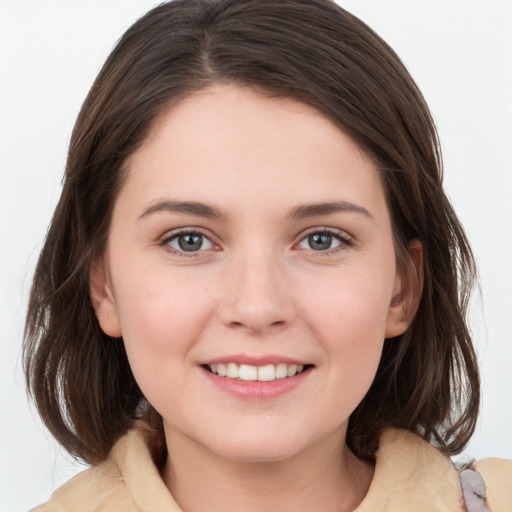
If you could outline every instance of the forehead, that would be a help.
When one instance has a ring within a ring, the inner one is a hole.
[[[218,85],[195,93],[171,107],[159,116],[142,146],[128,161],[128,179],[121,193],[131,195],[131,205],[172,196],[184,199],[229,201],[233,207],[239,198],[240,206],[247,205],[263,197],[266,201],[273,197],[276,206],[286,201],[309,202],[346,199],[340,196],[357,196],[360,201],[371,202],[383,194],[381,180],[374,164],[359,147],[330,120],[315,108],[290,98],[279,98],[264,96],[249,89],[231,85]]]

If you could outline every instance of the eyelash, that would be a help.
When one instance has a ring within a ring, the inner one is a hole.
[[[173,240],[177,239],[181,236],[188,235],[192,235],[201,236],[203,239],[203,244],[205,239],[209,241],[212,247],[218,247],[211,239],[211,237],[197,228],[190,229],[186,229],[175,232],[163,238],[160,244],[167,251],[171,254],[175,256],[188,258],[199,257],[204,250],[192,251],[186,251],[173,248],[169,245]]]
[[[343,231],[327,227],[322,229],[315,228],[304,234],[298,243],[294,244],[295,247],[307,240],[310,237],[316,235],[328,235],[340,242],[340,245],[331,249],[324,250],[304,249],[311,251],[316,254],[324,256],[329,256],[352,246],[353,244],[353,239],[350,235]],[[203,238],[202,246],[204,243],[204,239],[208,240],[212,247],[218,247],[207,234],[198,229],[194,228],[181,230],[164,237],[160,243],[163,248],[171,254],[180,257],[190,258],[197,257],[210,248],[196,251],[186,251],[173,248],[169,244],[174,240],[181,236],[188,235],[195,235]]]
[[[348,248],[353,245],[353,238],[347,233],[343,231],[337,229],[331,228],[325,228],[320,229],[316,228],[311,230],[303,236],[297,245],[301,244],[309,238],[315,235],[329,235],[329,236],[341,243],[336,247],[325,250],[315,250],[311,248],[305,250],[309,250],[316,254],[323,256],[330,256]]]

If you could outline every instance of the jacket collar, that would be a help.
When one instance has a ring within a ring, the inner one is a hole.
[[[449,458],[445,456],[418,436],[404,430],[390,429],[382,433],[376,455],[375,474],[366,497],[354,512],[451,512],[463,510],[460,482],[458,474]],[[157,510],[165,510],[171,512],[182,512],[180,508],[166,487],[151,457],[145,441],[144,428],[137,427],[131,430],[116,443],[110,457],[118,467],[124,481],[140,511],[145,512]]]

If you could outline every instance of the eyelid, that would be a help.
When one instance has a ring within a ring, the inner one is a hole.
[[[325,226],[319,226],[310,228],[303,232],[301,234],[298,240],[293,246],[296,247],[309,236],[319,233],[324,234],[328,234],[334,237],[341,242],[341,245],[332,249],[328,249],[324,251],[316,251],[310,248],[310,251],[320,255],[325,255],[334,253],[352,246],[355,240],[354,237],[344,230]],[[300,248],[300,250],[309,250]]]
[[[211,251],[220,249],[220,244],[215,237],[210,231],[203,228],[191,226],[177,228],[166,232],[159,238],[159,245],[164,246],[170,253],[186,257],[196,257]],[[338,228],[323,226],[315,226],[303,231],[298,238],[293,247],[296,248],[307,237],[317,233],[326,233],[334,237],[341,242],[341,245],[332,249],[328,249],[324,251],[314,251],[312,248],[310,251],[320,255],[321,254],[328,255],[345,249],[352,246],[355,240],[353,236],[346,231]],[[180,235],[194,233],[203,236],[210,241],[213,247],[207,249],[187,252],[171,247],[168,243]],[[308,249],[299,249],[303,251]]]
[[[196,257],[202,255],[201,253],[204,253],[219,249],[219,243],[215,240],[215,236],[208,231],[202,228],[191,226],[175,228],[174,230],[166,231],[159,239],[159,245],[163,247],[172,254],[187,257]],[[179,236],[187,234],[197,234],[206,238],[212,245],[212,247],[207,249],[189,252],[180,250],[170,246],[169,242]]]
[[[354,237],[349,233],[343,229],[330,227],[326,226],[314,226],[316,227],[309,228],[300,234],[299,241],[303,240],[304,238],[313,234],[320,233],[325,233],[333,235],[339,238],[344,241],[354,241]]]

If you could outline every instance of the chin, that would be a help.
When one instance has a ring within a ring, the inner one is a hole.
[[[212,443],[204,442],[203,445],[224,459],[242,463],[270,463],[284,461],[294,457],[307,448],[308,444],[304,435],[295,435],[283,426],[278,429],[250,429],[230,432],[229,437],[224,430],[223,435],[212,436]]]
[[[229,446],[218,447],[217,452],[218,455],[233,462],[248,463],[274,463],[288,460],[298,453],[298,449],[296,444],[274,442],[269,444],[266,440],[262,442],[259,439],[257,442],[233,444]]]

